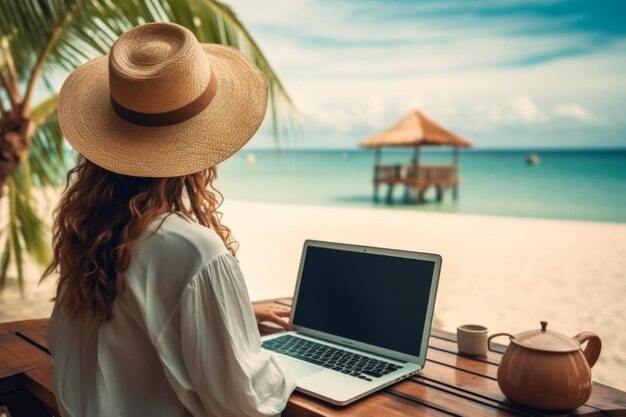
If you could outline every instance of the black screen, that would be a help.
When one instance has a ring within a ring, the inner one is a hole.
[[[306,252],[293,324],[415,356],[419,355],[428,307],[428,301],[433,278],[434,262],[366,253],[308,246]]]

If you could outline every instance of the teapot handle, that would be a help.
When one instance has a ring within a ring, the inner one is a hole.
[[[600,354],[602,345],[601,340],[595,333],[591,332],[581,332],[572,338],[581,344],[588,340],[588,343],[583,352],[584,355],[590,368],[592,368],[596,362]]]
[[[509,336],[509,338],[513,339],[515,336],[512,335],[507,333],[497,333],[488,337],[487,343],[489,351],[490,350],[495,352],[499,352],[491,348],[491,340],[496,337],[503,336]]]

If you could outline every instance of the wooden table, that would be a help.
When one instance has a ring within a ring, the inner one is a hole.
[[[527,417],[569,415],[602,416],[626,416],[626,393],[602,384],[594,383],[592,396],[585,405],[570,413],[547,413],[520,407],[508,401],[499,390],[496,380],[497,367],[502,353],[490,352],[484,357],[478,358],[465,357],[458,354],[454,334],[434,329],[430,338],[426,367],[419,374],[345,407],[336,407],[301,393],[294,392],[282,416],[370,416],[374,417],[401,416],[523,416]],[[0,324],[0,406],[7,405],[13,417],[30,416],[58,415],[57,407],[52,388],[52,366],[44,336],[47,319],[40,319]],[[267,334],[278,330],[260,324],[261,334]],[[285,298],[269,301],[289,306],[290,299]]]

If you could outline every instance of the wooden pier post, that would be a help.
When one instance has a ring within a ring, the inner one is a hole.
[[[393,193],[394,185],[396,184],[390,183],[388,186],[387,199],[386,199],[388,204],[391,204],[393,201]]]
[[[376,204],[379,200],[379,195],[378,197],[379,188],[378,167],[380,166],[381,154],[381,148],[376,148],[375,154],[374,175],[374,179],[373,181],[374,183],[373,200]]]
[[[412,161],[413,166],[417,169],[417,167],[419,163],[419,153],[420,147],[415,145],[414,150]],[[415,171],[416,173],[418,172],[416,171]]]
[[[416,202],[419,203],[423,203],[424,201],[424,196],[426,189],[420,188],[417,191],[417,195]]]
[[[458,146],[454,146],[453,149],[453,158],[454,172],[456,180],[453,186],[452,192],[452,196],[455,201],[458,199],[458,180],[459,176],[458,169],[459,155]]]
[[[442,185],[438,185],[437,187],[436,185],[436,200],[439,202],[441,202],[443,198],[443,187]]]

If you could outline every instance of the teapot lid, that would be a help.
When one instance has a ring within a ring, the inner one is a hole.
[[[581,349],[580,344],[572,338],[553,331],[547,330],[547,321],[541,321],[542,330],[532,330],[521,333],[510,339],[512,342],[523,347],[539,351],[563,353],[568,352],[573,352]]]

